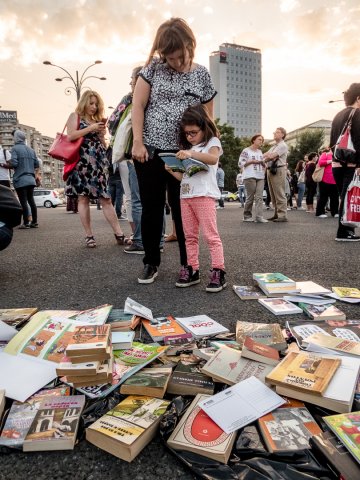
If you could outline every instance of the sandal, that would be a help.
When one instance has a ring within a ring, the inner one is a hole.
[[[88,236],[86,237],[85,238],[86,246],[89,248],[94,248],[96,247],[96,243],[94,237],[92,236]]]

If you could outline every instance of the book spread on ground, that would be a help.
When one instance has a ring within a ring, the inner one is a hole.
[[[255,377],[250,377],[223,391],[213,396],[206,400],[201,401],[199,405],[212,419],[215,423],[227,433],[231,433],[254,421],[285,403],[285,400],[271,390]]]
[[[176,320],[184,329],[190,333],[196,338],[200,338],[206,336],[213,336],[222,333],[230,332],[227,328],[222,325],[206,315],[196,315],[198,316],[187,317],[181,318],[177,317]]]
[[[277,452],[284,452],[308,449],[310,447],[309,440],[312,435],[316,435],[321,433],[321,429],[315,421],[308,410],[302,402],[290,399],[282,406],[262,417],[258,421],[260,431],[270,453]]]
[[[150,396],[158,398],[163,398],[172,372],[172,368],[162,367],[144,368],[139,371],[126,380],[121,386],[120,391],[122,394],[129,395],[141,395]]]
[[[144,319],[142,320],[142,324],[153,341],[164,341],[169,336],[174,336],[179,335],[186,334],[185,330],[176,322],[175,318],[169,315],[170,316],[154,319],[156,321],[151,321]]]
[[[320,285],[319,285],[312,281],[303,281],[301,282],[296,282],[296,288],[300,290],[300,294],[303,295],[322,295],[330,293],[330,290],[325,288]]]
[[[39,310],[36,308],[18,308],[16,309],[0,309],[0,320],[6,323],[11,326],[16,327],[20,326],[29,320],[31,316]]]
[[[257,301],[275,315],[295,314],[302,313],[302,309],[298,307],[292,303],[282,298],[261,298]]]
[[[160,399],[143,396],[128,396],[127,398],[91,425],[86,430],[86,438],[89,442],[110,453],[130,463],[150,441],[155,436],[160,419],[170,402]]]
[[[110,324],[112,330],[118,329],[121,330],[128,330],[133,328],[133,320],[134,314],[125,313],[123,309],[113,308],[110,313],[106,321],[106,323]]]
[[[173,170],[171,171],[176,172],[185,173],[190,177],[197,173],[201,171],[208,171],[209,169],[208,165],[198,160],[191,158],[181,160],[177,158],[175,153],[160,153],[159,156],[167,166],[168,166]]]
[[[246,336],[247,336],[258,342],[269,345],[280,351],[287,349],[287,345],[282,333],[281,326],[277,323],[268,324],[262,323],[256,323],[240,321],[237,321],[236,328],[236,341],[239,343],[241,348],[244,342]]]
[[[198,393],[211,394],[214,392],[214,384],[213,380],[202,372],[200,364],[196,363],[184,363],[180,361],[171,376],[167,389],[167,393],[182,395],[197,395]]]
[[[342,298],[344,297],[349,298],[359,299],[360,301],[360,289],[352,287],[332,287],[332,291]]]
[[[124,312],[127,313],[137,315],[144,318],[149,320],[153,320],[153,316],[152,311],[148,308],[142,305],[129,297],[127,297],[126,301],[125,299]]]
[[[339,353],[345,355],[356,356],[360,356],[360,342],[339,338],[320,333],[314,333],[306,339],[303,343],[307,345],[307,349],[311,351],[312,345],[319,346],[319,347],[334,351],[334,353]]]
[[[336,302],[337,301],[333,299],[333,300],[328,297],[324,297],[313,295],[308,295],[310,296],[299,294],[295,294],[291,295],[285,295],[283,296],[284,300],[291,301],[289,302],[300,304],[298,303],[303,303],[315,305],[328,305],[332,304]]]
[[[266,377],[266,381],[274,385],[291,386],[291,388],[320,395],[324,392],[331,379],[341,363],[338,358],[323,357],[309,353],[299,352],[290,352]]]
[[[243,346],[241,353],[242,358],[247,358],[270,365],[277,365],[280,360],[279,352],[274,348],[255,341],[250,337],[246,337]]]
[[[63,450],[73,449],[75,444],[80,417],[85,404],[85,395],[77,395],[75,396],[54,396],[50,398],[46,397],[43,399],[25,438],[23,445],[23,451],[30,451]]]
[[[173,449],[193,452],[198,454],[226,464],[229,458],[236,437],[236,433],[227,434],[199,407],[198,403],[209,398],[209,395],[198,394],[181,418],[175,429],[168,439],[167,444]]]
[[[68,357],[106,353],[110,340],[110,325],[106,324],[104,325],[90,325],[76,326],[69,336],[66,337],[67,345],[65,351]]]
[[[18,330],[17,330],[12,326],[0,320],[0,341],[9,342],[14,336],[18,334]]]
[[[342,297],[337,294],[333,292],[328,294],[327,295],[327,296],[332,298],[346,303],[355,304],[360,303],[360,299],[359,298],[349,297]]]
[[[187,350],[192,350],[197,347],[196,343],[193,337],[190,333],[186,333],[179,335],[174,335],[168,336],[164,338],[164,344],[168,347],[166,351],[166,355],[176,355],[182,351]]]
[[[332,304],[326,304],[318,305],[307,303],[300,302],[299,306],[308,316],[316,321],[321,320],[346,320],[346,314]]]
[[[122,349],[131,348],[135,335],[135,331],[122,331],[120,332],[112,332],[111,335],[111,341],[113,349]]]
[[[61,361],[56,368],[57,375],[59,376],[66,375],[64,376],[84,375],[91,376],[96,374],[102,362],[97,361],[74,364],[71,362],[71,358],[64,356]]]
[[[214,355],[202,368],[202,372],[214,379],[229,385],[233,385],[243,380],[253,376],[264,382],[266,375],[272,371],[273,367],[264,363],[251,360],[241,357],[241,352],[231,348],[221,347]]]
[[[265,297],[264,293],[256,286],[252,285],[253,286],[241,286],[233,285],[233,289],[235,293],[239,296],[241,300],[253,300]]]
[[[300,292],[296,288],[296,284],[293,280],[286,276],[280,273],[254,273],[253,278],[254,282],[259,285],[259,286],[267,295],[271,294],[293,292]]]
[[[360,433],[359,429],[360,421],[360,412],[352,412],[350,413],[322,417],[323,419],[329,427],[345,446],[354,458],[360,463]]]

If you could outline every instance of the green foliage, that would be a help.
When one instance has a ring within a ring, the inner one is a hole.
[[[302,134],[297,137],[295,146],[291,146],[289,150],[288,161],[290,169],[292,170],[295,168],[298,161],[303,159],[304,155],[308,154],[312,152],[319,152],[324,142],[325,137],[325,133],[324,129],[314,130],[307,129]]]

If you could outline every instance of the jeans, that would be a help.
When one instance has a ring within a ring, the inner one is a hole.
[[[224,208],[224,200],[221,195],[220,197],[218,201],[220,207]],[[220,191],[220,192],[222,195],[223,189],[225,187],[218,187]]]
[[[3,226],[0,226],[0,251],[5,249],[11,242],[13,235],[13,229],[5,225],[1,222],[0,223]]]
[[[37,208],[35,203],[33,194],[34,190],[34,186],[27,186],[25,187],[21,187],[15,189],[19,199],[21,205],[23,209],[23,214],[24,224],[29,223],[28,203],[31,209],[32,221],[33,223],[37,223]]]
[[[345,226],[341,223],[344,207],[344,202],[347,189],[353,178],[354,177],[355,167],[349,167],[346,166],[342,167],[332,168],[333,175],[340,195],[339,216],[339,220],[337,234],[337,238],[345,237],[350,232],[354,233],[355,231],[354,227]]]
[[[246,200],[245,185],[239,185],[238,190],[239,200],[243,208]]]
[[[110,194],[112,203],[115,207],[116,213],[118,218],[121,218],[123,199],[124,191],[121,179],[109,179],[108,185],[109,193]]]
[[[130,187],[131,192],[132,220],[134,224],[134,230],[133,243],[137,246],[142,248],[143,247],[141,231],[141,227],[142,207],[139,190],[139,186],[136,171],[134,165],[132,161],[127,161],[128,171],[128,179]]]
[[[302,207],[302,201],[304,196],[305,188],[305,183],[303,182],[297,184],[298,193],[297,202],[297,207],[300,208]]]
[[[316,216],[325,214],[325,208],[329,198],[330,198],[330,207],[331,215],[333,216],[338,213],[339,200],[339,196],[338,191],[336,184],[331,184],[320,181],[319,184],[319,193],[320,193],[316,209]]]
[[[252,213],[253,205],[255,202],[255,220],[259,220],[263,218],[263,197],[264,183],[264,179],[248,178],[244,180],[246,190],[246,201],[244,209],[244,219],[252,218]]]

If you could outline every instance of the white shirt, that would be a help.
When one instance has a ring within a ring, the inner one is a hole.
[[[8,181],[10,180],[9,169],[5,168],[0,165],[0,180],[4,180]],[[7,160],[9,160],[11,159],[11,155],[9,151],[7,149],[6,152],[6,159],[5,158],[4,151],[1,145],[0,147],[0,164],[6,163],[4,162]]]
[[[259,163],[260,164],[250,164],[245,167],[245,163],[250,160],[261,161],[263,160],[263,155],[260,149],[254,150],[248,146],[241,152],[238,165],[243,168],[243,179],[255,178],[256,179],[265,179],[265,167]]]
[[[216,198],[214,199],[220,198],[220,191],[217,185],[216,175],[217,167],[217,163],[213,165],[208,164],[209,170],[207,171],[201,171],[189,177],[184,173],[181,183],[180,198],[190,198],[202,196]],[[212,137],[206,145],[202,144],[190,147],[192,150],[204,153],[208,153],[211,147],[219,147],[219,157],[223,152],[220,140],[216,137]]]

